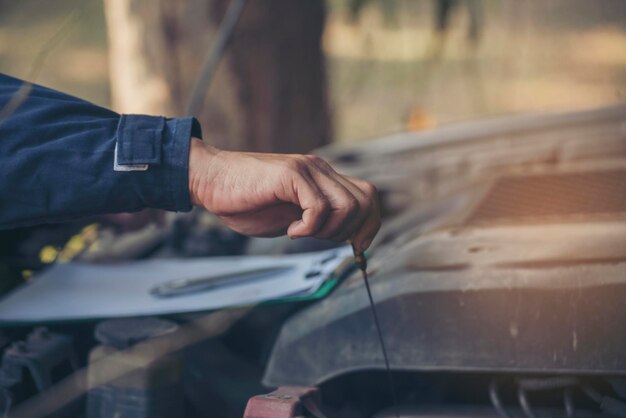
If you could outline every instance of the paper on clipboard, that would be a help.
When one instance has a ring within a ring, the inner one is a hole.
[[[275,256],[252,256],[218,257],[198,259],[159,259],[108,265],[73,263],[55,265],[0,300],[0,323],[33,323],[185,313],[219,309],[229,307],[249,305],[292,296],[306,296],[314,293],[329,279],[333,277],[352,255],[349,246],[320,252]],[[153,293],[153,288],[169,281],[194,280],[258,269],[275,269],[277,274],[261,276],[256,280],[246,280],[232,285],[220,286],[177,295],[170,297],[159,297]]]

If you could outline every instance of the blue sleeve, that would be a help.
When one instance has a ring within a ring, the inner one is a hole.
[[[168,118],[138,115],[121,115],[68,95],[37,85],[28,85],[17,79],[0,74],[0,172],[0,229],[43,223],[63,221],[85,216],[112,213],[138,211],[147,207],[175,211],[187,211],[191,209],[188,187],[188,156],[191,136],[201,137],[200,126],[194,118]]]

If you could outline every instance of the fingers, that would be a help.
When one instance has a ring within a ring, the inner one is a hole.
[[[319,238],[335,240],[336,241],[345,241],[353,237],[356,231],[358,231],[366,220],[372,204],[372,199],[352,181],[357,179],[350,179],[337,173],[330,165],[321,159],[317,158],[314,162],[320,171],[319,177],[324,181],[335,182],[341,191],[337,204],[335,205],[337,214],[335,223],[328,223],[318,235]],[[332,202],[330,207],[333,208]]]
[[[353,236],[352,241],[357,250],[364,251],[368,249],[379,230],[381,225],[380,205],[377,190],[373,185],[367,182],[352,178],[348,178],[352,181],[358,184],[360,189],[367,195],[371,203],[366,217],[362,225],[356,230]]]
[[[291,224],[288,230],[289,237],[296,238],[307,236],[338,241],[345,241],[352,238],[356,248],[362,251],[368,248],[380,227],[380,214],[377,191],[374,186],[367,182],[361,180],[340,175],[319,157],[311,156],[304,156],[300,158],[295,182],[298,203],[303,211],[302,219]]]
[[[327,220],[321,229],[314,236],[317,238],[338,241],[345,241],[353,228],[351,226],[356,218],[360,218],[361,204],[355,195],[347,188],[331,176],[326,176],[316,172],[314,177],[323,193],[329,201],[330,207],[330,211]]]
[[[312,178],[305,165],[301,163],[293,163],[288,169],[292,177],[291,181],[293,189],[292,194],[288,189],[287,193],[289,200],[293,203],[298,205],[302,210],[302,218],[290,224],[287,231],[288,236],[292,239],[309,236],[315,236],[322,227],[326,223],[330,209],[330,203],[326,197]],[[289,189],[289,183],[285,186]]]

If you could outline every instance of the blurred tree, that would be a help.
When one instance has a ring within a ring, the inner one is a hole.
[[[327,98],[325,64],[321,43],[325,17],[324,0],[254,0],[248,2],[213,81],[200,118],[207,141],[221,148],[258,151],[305,152],[330,142],[332,133]],[[162,114],[170,116],[180,115],[217,29],[231,0],[104,0],[108,28],[113,106],[119,112]]]
[[[356,22],[361,13],[369,4],[374,3],[381,7],[387,25],[393,26],[397,25],[397,17],[398,7],[397,0],[349,0],[348,6],[349,10],[349,15],[352,22]]]

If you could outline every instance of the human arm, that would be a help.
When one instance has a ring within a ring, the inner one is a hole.
[[[380,227],[380,213],[377,192],[374,186],[362,180],[339,174],[327,163],[317,156],[234,152],[222,151],[194,139],[191,144],[190,163],[190,191],[192,202],[207,209],[221,218],[224,223],[233,229],[246,235],[263,236],[274,236],[288,234],[292,239],[309,236],[338,241],[352,240],[359,251],[367,249]]]
[[[192,135],[201,135],[199,125],[191,118],[170,119],[137,115],[120,115],[109,110],[48,88],[33,85],[25,99],[12,113],[0,121],[0,228],[5,228],[68,220],[81,217],[109,213],[134,212],[149,207],[174,211],[186,211],[191,209],[188,191],[188,166],[189,140]],[[16,95],[23,84],[20,80],[0,74],[0,110]],[[134,164],[149,163],[146,171],[121,171],[114,169],[114,157],[116,144],[120,149],[118,155],[120,163]]]
[[[28,95],[9,117],[0,121],[0,228],[61,221],[79,217],[109,213],[134,212],[148,207],[174,211],[189,211],[194,203],[214,213],[235,230],[249,235],[272,236],[288,233],[293,238],[307,236],[339,240],[351,238],[363,245],[372,239],[379,227],[378,205],[373,187],[365,182],[340,175],[318,157],[275,154],[236,153],[217,150],[192,137],[200,137],[200,127],[193,118],[168,118],[137,115],[121,115],[79,99],[39,86],[33,86]],[[20,80],[0,75],[0,110],[13,98],[22,84]],[[118,165],[114,164],[116,146]]]

